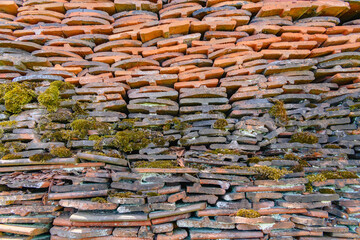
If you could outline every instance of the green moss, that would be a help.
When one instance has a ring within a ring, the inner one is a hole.
[[[293,172],[303,172],[304,170],[303,166],[302,166],[299,164],[296,165],[291,167],[290,170]]]
[[[122,120],[120,121],[122,122],[119,122],[117,127],[121,130],[132,129],[133,129],[134,125],[137,120],[138,119],[124,119]]]
[[[53,158],[53,156],[51,154],[47,153],[42,153],[40,154],[36,154],[32,156],[29,157],[30,161],[41,162],[43,163]]]
[[[110,194],[109,192],[109,197],[124,198],[130,198],[135,194],[131,192],[111,192]]]
[[[73,114],[69,111],[71,110],[63,109],[58,109],[56,112],[52,113],[51,113],[47,116],[49,117],[51,121],[64,123],[69,122],[73,119]]]
[[[323,147],[329,149],[340,149],[342,148],[338,145],[334,144],[327,144]]]
[[[98,135],[91,135],[91,137],[90,135],[88,139],[92,141],[96,141],[101,139],[102,138]]]
[[[77,101],[76,103],[72,105],[72,109],[74,113],[72,114],[75,116],[83,116],[88,115],[88,114],[85,109],[86,109],[86,103],[81,103]]]
[[[315,135],[309,132],[297,132],[299,133],[294,133],[291,137],[290,143],[291,142],[296,142],[309,144],[313,144],[318,143],[318,137]]]
[[[177,163],[176,161],[168,160],[159,160],[157,161],[152,162],[144,161],[139,161],[134,163],[133,166],[136,168],[181,168]]]
[[[35,92],[32,90],[24,87],[23,85],[18,84],[10,90],[6,92],[3,97],[5,105],[6,110],[12,113],[19,113],[22,111],[22,107],[26,104],[31,102],[36,96]]]
[[[27,146],[28,145],[19,141],[15,141],[13,142],[6,142],[4,146],[8,149],[13,152],[20,152],[26,149]]]
[[[280,169],[272,167],[266,166],[252,166],[254,167],[250,167],[252,171],[254,171],[258,173],[257,179],[263,179],[278,180],[285,175],[288,174],[292,173],[292,172],[285,169]]]
[[[283,102],[279,100],[275,100],[274,104],[269,111],[269,114],[279,121],[283,123],[287,123],[288,121],[287,111],[286,110],[284,106],[284,102]]]
[[[236,216],[247,218],[257,218],[261,216],[259,212],[255,210],[251,209],[239,209],[236,214]]]
[[[161,194],[154,192],[150,192],[146,193],[147,196],[152,197],[156,196],[160,196]]]
[[[327,188],[322,188],[324,189],[319,189],[319,192],[322,194],[334,194],[337,192],[335,190]]]
[[[38,101],[42,106],[46,107],[49,112],[53,112],[57,111],[58,108],[60,103],[60,93],[59,89],[55,86],[54,85],[50,85],[45,91],[38,96]]]
[[[158,132],[153,132],[149,130],[135,129],[133,130],[125,130],[117,132],[114,138],[113,137],[112,146],[113,146],[124,152],[130,152],[137,151],[141,149],[146,148],[149,144],[153,142],[155,144],[160,146],[164,145],[166,141],[162,134]]]
[[[308,183],[305,184],[306,190],[306,192],[311,192],[309,193],[313,192],[313,188],[312,183],[315,182],[322,182],[327,180],[327,178],[321,173],[319,174],[311,174],[306,176],[307,180],[308,178]]]
[[[61,92],[62,92],[69,89],[73,89],[75,88],[74,85],[68,82],[66,82],[58,80],[59,81],[55,81],[50,84],[50,86],[54,86]]]
[[[76,119],[78,120],[74,120],[70,125],[71,129],[77,132],[74,133],[78,133],[78,137],[80,138],[84,138],[88,135],[88,131],[91,130],[97,130],[100,135],[102,135],[109,134],[111,130],[111,125],[108,123],[100,122],[94,121],[96,120]]]
[[[300,159],[300,157],[295,155],[296,154],[290,153],[286,154],[284,156],[285,161],[286,160],[292,160],[299,161]]]
[[[215,149],[213,150],[208,150],[207,153],[216,154],[231,155],[242,155],[242,154],[239,150],[227,149]]]
[[[38,101],[42,106],[46,107],[49,112],[56,112],[60,104],[60,92],[64,91],[68,89],[72,89],[75,87],[71,84],[66,82],[60,81],[55,81],[50,84],[50,85],[45,91],[38,96]]]
[[[3,121],[5,122],[0,122],[0,127],[11,127],[17,124],[17,121]]]
[[[266,180],[278,180],[285,175],[288,174],[292,173],[292,171],[289,171],[285,169],[280,169],[272,167],[266,166],[253,166],[249,167],[233,166],[225,166],[221,168],[227,169],[231,169],[246,170],[250,172],[256,172],[256,177],[257,179]]]
[[[359,178],[357,174],[355,172],[347,171],[327,171],[322,173],[327,179],[344,179]]]
[[[72,156],[74,154],[70,151],[71,150],[65,147],[55,147],[50,150],[50,153],[55,156],[61,158],[68,158]]]
[[[107,203],[108,202],[105,198],[101,197],[95,197],[91,199],[92,202],[103,203]]]
[[[67,142],[74,138],[77,138],[75,137],[81,133],[69,130],[57,130],[53,132],[51,131],[46,132],[41,136],[41,140],[46,140],[52,142]]]
[[[253,157],[252,157],[247,160],[248,163],[258,163],[262,161],[268,161],[279,160],[279,158],[277,157],[267,157],[261,158],[257,156]]]
[[[184,130],[190,127],[189,123],[183,122],[178,118],[174,118],[171,120],[167,121],[165,125],[163,126],[163,130],[166,131],[170,130],[171,129],[180,130]]]
[[[213,125],[214,130],[215,129],[219,129],[223,130],[227,127],[225,126],[228,126],[228,123],[226,119],[217,119]]]
[[[22,155],[18,154],[8,154],[4,156],[3,155],[2,160],[7,160],[18,159],[22,158]]]

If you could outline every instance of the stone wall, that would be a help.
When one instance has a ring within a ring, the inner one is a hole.
[[[291,240],[329,239],[333,240],[360,239],[359,147],[360,85],[360,39],[359,2],[354,0],[300,1],[277,0],[251,1],[196,0],[2,0],[0,7],[0,239],[174,240],[187,239],[252,239]]]

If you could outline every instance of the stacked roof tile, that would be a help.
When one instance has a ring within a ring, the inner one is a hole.
[[[306,1],[272,0],[254,1],[191,0],[1,0],[0,8],[0,239],[94,239],[98,240],[143,239],[171,240],[190,239],[269,239],[273,240],[360,239],[359,179],[360,135],[359,127],[360,105],[360,39],[359,2],[354,0]]]

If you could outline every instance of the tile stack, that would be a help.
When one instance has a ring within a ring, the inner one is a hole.
[[[347,239],[360,239],[359,178],[359,105],[360,39],[359,2],[350,0],[314,1],[267,0],[259,1],[189,0],[2,0],[0,7],[0,239],[158,239],[270,239],[274,240]]]

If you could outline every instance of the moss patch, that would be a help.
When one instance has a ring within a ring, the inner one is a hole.
[[[108,202],[105,198],[101,197],[95,197],[91,199],[92,202],[103,203],[107,203]]]
[[[322,173],[325,178],[328,179],[346,179],[359,178],[357,174],[355,172],[347,171],[327,171]]]
[[[238,150],[228,149],[215,149],[213,150],[208,150],[207,153],[216,154],[231,155],[242,155],[242,152]]]
[[[227,127],[225,126],[228,126],[228,123],[226,119],[218,119],[218,121],[217,119],[213,125],[214,130],[215,129],[219,129],[223,130]]]
[[[247,218],[257,218],[261,216],[259,212],[255,210],[251,209],[239,209],[236,214],[236,216]]]
[[[23,157],[19,154],[8,154],[4,156],[3,155],[2,160],[6,160],[19,159]]]
[[[280,122],[283,123],[287,123],[288,121],[287,111],[286,110],[284,106],[284,102],[283,102],[279,100],[275,100],[274,103],[274,104],[269,111],[269,114],[274,117]]]
[[[130,152],[137,151],[141,149],[145,148],[151,143],[153,143],[159,146],[163,146],[166,142],[165,138],[164,138],[160,132],[153,132],[149,130],[137,129],[133,129],[135,130],[125,130],[117,132],[114,138],[113,137],[112,146],[113,146],[124,152]]]
[[[318,143],[318,137],[316,135],[309,132],[300,132],[298,133],[294,133],[291,137],[290,143],[291,142],[296,142],[308,144],[313,144]]]
[[[250,167],[232,166],[225,166],[221,168],[228,169],[232,169],[247,170],[250,172],[255,172],[257,173],[257,177],[255,178],[262,180],[278,180],[285,175],[288,174],[292,173],[292,171],[289,171],[285,169],[280,169],[272,167],[266,166],[254,166]]]
[[[21,84],[14,84],[12,88],[8,91],[5,90],[5,94],[4,94],[3,98],[5,105],[6,110],[12,113],[19,113],[22,111],[22,107],[26,104],[31,102],[36,96],[35,92]]]
[[[146,193],[147,196],[152,197],[156,196],[160,196],[161,194],[154,192],[150,192]]]
[[[189,123],[183,122],[178,118],[174,118],[171,120],[167,121],[165,125],[163,126],[163,130],[166,131],[170,130],[171,129],[180,130],[184,130],[190,127]]]
[[[113,193],[109,193],[109,197],[124,198],[130,198],[135,194],[131,192],[111,192]]]
[[[17,121],[3,121],[5,122],[0,122],[0,127],[11,127],[17,124]]]
[[[313,188],[312,183],[315,182],[322,182],[327,180],[327,178],[321,173],[319,174],[311,174],[306,176],[307,180],[308,178],[308,183],[305,184],[306,190],[306,192],[311,192],[309,193],[313,192]]]
[[[327,188],[322,188],[324,189],[319,189],[319,192],[322,194],[334,194],[337,192],[335,190]]]
[[[30,159],[30,161],[39,162],[43,163],[53,158],[53,156],[51,154],[47,153],[43,153],[39,154],[36,154],[32,156],[28,159]]]
[[[134,163],[133,166],[136,168],[181,168],[177,163],[176,161],[166,160],[160,160],[158,161],[151,162],[145,161],[139,161]]]
[[[71,150],[65,147],[55,147],[50,150],[50,153],[55,156],[61,158],[68,158],[72,156],[73,155],[71,151],[69,151]]]

